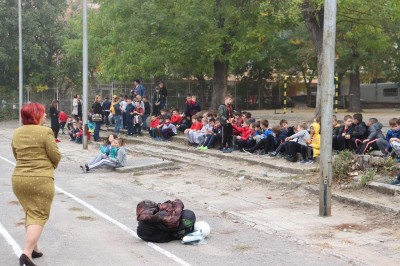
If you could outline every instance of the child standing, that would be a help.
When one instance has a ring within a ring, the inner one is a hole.
[[[134,129],[133,131],[134,125],[133,121],[134,117],[134,111],[135,107],[132,103],[132,99],[130,98],[127,99],[127,104],[125,108],[126,119],[127,129],[127,136],[133,136],[133,135]]]
[[[161,105],[162,96],[160,91],[160,87],[158,86],[155,87],[155,92],[153,93],[152,100],[152,105],[153,109],[152,114],[157,116],[159,115],[162,108]]]
[[[135,102],[136,106],[135,109],[133,111],[133,122],[134,126],[133,135],[136,136],[141,135],[141,129],[143,122],[143,118],[142,118],[144,111],[141,105],[141,101],[137,101]]]
[[[225,98],[224,104],[220,105],[218,109],[219,113],[220,121],[222,128],[222,150],[224,153],[228,153],[232,152],[232,126],[231,121],[233,117],[233,108],[232,110],[233,97],[230,95],[226,95]]]
[[[147,120],[149,116],[151,113],[151,109],[149,101],[147,96],[143,96],[144,110],[144,112],[142,117],[143,122],[142,129],[144,130],[148,130]]]
[[[62,131],[62,135],[65,135],[65,126],[68,120],[68,115],[64,112],[66,111],[62,110],[61,111],[59,115],[60,126]]]

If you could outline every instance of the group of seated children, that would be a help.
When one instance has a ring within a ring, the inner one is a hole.
[[[259,150],[259,155],[268,155],[272,157],[279,157],[284,156],[289,162],[297,162],[297,152],[301,153],[302,157],[300,163],[309,164],[314,163],[316,157],[318,157],[320,153],[320,116],[314,118],[314,121],[308,129],[306,123],[298,123],[296,128],[288,126],[287,120],[283,119],[280,121],[279,125],[271,127],[270,129],[268,120],[262,120],[254,124],[254,133],[248,140],[243,151],[247,153],[252,154]],[[243,136],[237,137],[237,139],[243,138]],[[243,127],[246,128],[246,124],[244,123]]]
[[[346,115],[343,120],[343,125],[338,125],[336,117],[334,117],[334,131],[332,143],[333,149],[339,151],[347,149],[355,152],[356,154],[361,155],[365,154],[369,150],[380,150],[385,157],[391,156],[396,158],[400,156],[400,118],[393,118],[389,120],[389,124],[390,128],[384,137],[382,130],[382,124],[375,118],[370,118],[366,124],[364,123],[362,114],[357,113],[352,116]]]
[[[70,141],[72,141],[78,144],[82,144],[82,141],[84,132],[82,119],[79,118],[79,117],[75,119],[72,115],[71,117],[69,117],[66,123],[67,127],[69,131]],[[90,134],[94,132],[94,124],[89,118],[88,123],[88,141],[90,141]]]

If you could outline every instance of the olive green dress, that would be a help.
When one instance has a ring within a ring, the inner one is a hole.
[[[50,210],[54,195],[54,171],[60,161],[61,157],[58,147],[55,141],[54,135],[51,129],[40,125],[25,125],[15,130],[11,144],[14,156],[16,160],[16,166],[12,178],[12,184],[14,193],[23,207],[26,215],[25,226],[34,224],[44,226],[49,217]]]

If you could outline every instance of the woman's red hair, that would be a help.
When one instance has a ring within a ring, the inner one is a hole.
[[[42,104],[34,102],[26,104],[21,108],[21,116],[22,124],[25,125],[38,125],[45,112],[45,108]]]

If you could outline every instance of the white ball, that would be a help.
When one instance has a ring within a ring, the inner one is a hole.
[[[211,230],[210,226],[207,222],[203,221],[199,221],[195,223],[194,227],[194,231],[201,231],[203,237],[205,238],[209,235]]]

